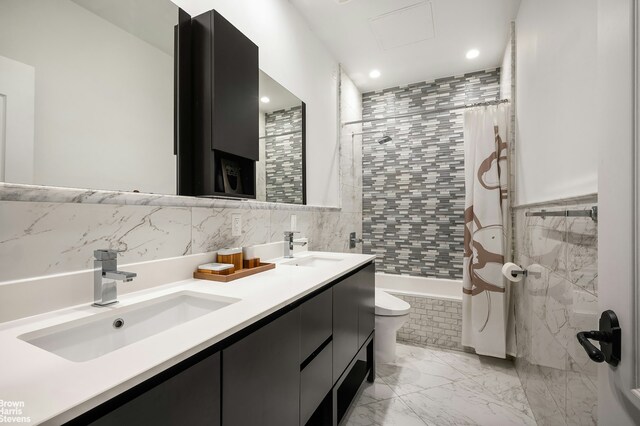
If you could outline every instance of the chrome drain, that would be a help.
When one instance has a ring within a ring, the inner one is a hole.
[[[122,328],[124,324],[124,320],[121,318],[117,318],[113,323],[113,327],[117,329]]]

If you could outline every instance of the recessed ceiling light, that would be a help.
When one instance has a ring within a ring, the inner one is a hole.
[[[264,96],[260,98],[260,101],[264,103],[269,103],[270,101],[269,97],[265,96]]]
[[[381,72],[378,70],[371,70],[369,74],[370,77],[376,79],[374,78],[379,78],[381,76]]]
[[[480,52],[476,49],[470,49],[466,54],[466,58],[469,59],[474,59],[478,57]]]

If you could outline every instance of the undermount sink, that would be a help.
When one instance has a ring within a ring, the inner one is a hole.
[[[126,346],[157,334],[223,308],[240,300],[232,298],[213,296],[195,292],[183,291],[131,305],[112,309],[107,312],[21,335],[20,339],[71,361],[80,362],[91,360]]]
[[[330,266],[345,259],[340,257],[318,256],[313,256],[307,256],[290,260],[282,263],[284,265],[297,266],[314,267]]]

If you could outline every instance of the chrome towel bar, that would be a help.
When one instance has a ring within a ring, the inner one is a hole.
[[[542,218],[555,216],[568,217],[590,217],[593,221],[597,222],[598,214],[598,209],[596,205],[590,208],[592,209],[582,210],[566,210],[548,211],[544,210],[536,211],[527,211],[524,215],[530,217],[535,216],[542,217]]]

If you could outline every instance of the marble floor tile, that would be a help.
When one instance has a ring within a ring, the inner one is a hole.
[[[463,375],[454,369],[445,367],[443,369],[443,363],[437,364],[433,363],[434,370],[430,372],[423,371],[398,365],[384,364],[378,366],[378,372],[383,382],[390,386],[393,391],[400,396],[403,395],[450,383],[457,380],[466,379]]]
[[[535,420],[535,417],[530,406],[525,392],[522,386],[518,384],[518,386],[511,388],[508,390],[501,392],[497,394],[499,400],[506,402],[517,410],[521,412],[531,418]]]
[[[390,363],[378,365],[377,372],[381,379],[399,395],[406,394],[468,378],[464,374],[447,363],[438,355],[438,351],[434,349],[402,344],[398,344],[396,361]]]
[[[489,357],[481,357],[475,354],[453,351],[442,350],[436,353],[438,357],[468,377],[482,376],[487,373],[491,373],[500,372],[509,373],[514,370],[513,362]]]
[[[502,425],[536,425],[535,420],[527,414],[522,412],[507,402],[499,399],[471,379],[465,380],[403,396],[402,400],[419,415],[426,424],[438,426],[449,425],[485,425],[489,426]]]
[[[378,379],[373,383],[366,382],[363,386],[363,388],[357,400],[357,405],[364,405],[393,398],[397,396],[390,386],[384,383],[382,380]]]
[[[470,379],[484,387],[491,390],[494,394],[499,395],[506,393],[517,388],[521,388],[521,383],[514,369],[507,372],[497,371],[489,372],[479,376],[475,376]]]
[[[377,365],[376,383],[365,385],[348,416],[347,425],[393,425],[397,424],[458,425],[535,425],[535,421],[513,363],[509,361],[482,357],[473,354],[402,344],[398,343],[397,356],[395,362]],[[423,423],[414,423],[418,418]]]
[[[397,358],[395,362],[401,362],[397,359],[406,358],[414,358],[420,360],[430,360],[439,359],[438,354],[443,351],[437,348],[416,346],[407,344],[398,344],[396,350]]]
[[[357,406],[350,412],[344,424],[351,426],[367,426],[371,425],[382,426],[425,426],[425,424],[416,413],[403,402],[399,397],[393,398],[365,405],[361,405]]]

